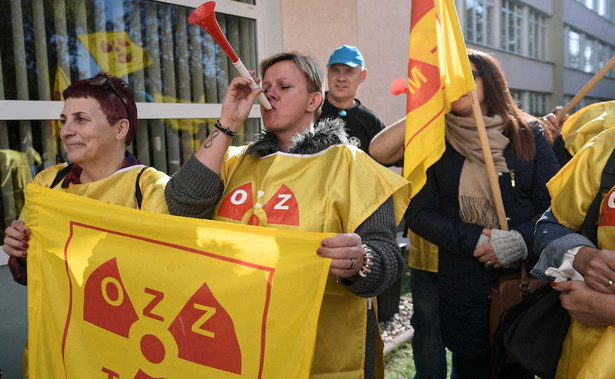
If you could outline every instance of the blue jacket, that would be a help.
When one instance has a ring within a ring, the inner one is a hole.
[[[537,222],[534,245],[534,249],[540,258],[534,267],[530,272],[535,276],[552,282],[555,279],[545,274],[546,269],[550,267],[557,267],[561,266],[565,253],[573,247],[582,246],[596,247],[591,241],[584,236],[560,224],[549,208]]]
[[[447,143],[445,154],[427,172],[427,183],[411,201],[406,216],[407,226],[420,236],[439,246],[439,285],[442,335],[446,346],[461,357],[470,359],[489,355],[488,327],[489,289],[498,282],[499,277],[512,271],[507,269],[488,269],[472,255],[484,226],[464,223],[459,217],[458,184],[465,158],[456,151]],[[534,226],[536,221],[550,205],[550,197],[545,184],[560,168],[552,148],[546,139],[541,128],[533,128],[536,146],[536,156],[532,162],[522,161],[512,154],[510,145],[503,151],[509,172],[500,175],[499,184],[509,227],[521,233],[527,245],[530,269],[537,258],[533,252]]]

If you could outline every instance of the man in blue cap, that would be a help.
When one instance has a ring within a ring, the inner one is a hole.
[[[327,67],[328,89],[325,95],[321,118],[337,118],[344,121],[350,142],[367,153],[371,139],[385,126],[381,119],[372,111],[363,105],[359,100],[355,98],[359,85],[365,80],[367,73],[363,56],[355,46],[343,45],[335,50],[328,60]]]

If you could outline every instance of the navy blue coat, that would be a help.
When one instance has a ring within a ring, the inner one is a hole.
[[[439,246],[439,273],[438,277],[441,313],[441,327],[445,345],[461,357],[470,359],[489,355],[488,327],[489,289],[496,284],[500,276],[512,272],[507,269],[488,269],[472,255],[483,229],[481,225],[464,223],[459,217],[458,184],[465,158],[447,143],[445,154],[427,171],[427,183],[411,201],[406,216],[406,223],[413,232]],[[511,153],[510,144],[503,153],[510,172],[500,175],[499,183],[509,227],[522,234],[528,248],[529,268],[537,259],[533,252],[534,226],[537,219],[550,205],[550,197],[545,184],[558,171],[560,167],[552,148],[546,139],[541,128],[535,128],[536,157],[532,162],[521,161]]]

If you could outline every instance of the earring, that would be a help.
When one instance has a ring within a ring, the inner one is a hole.
[[[312,111],[312,108],[308,108],[307,111],[309,113],[313,112]]]

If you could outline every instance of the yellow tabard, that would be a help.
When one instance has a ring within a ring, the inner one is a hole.
[[[144,166],[138,165],[121,169],[108,177],[97,181],[79,184],[72,183],[66,188],[61,188],[61,182],[54,189],[106,202],[112,204],[124,206],[137,209],[137,201],[135,196],[137,176]],[[165,214],[169,214],[164,195],[164,189],[169,176],[152,168],[147,168],[141,175],[139,183],[142,194],[142,210]],[[34,179],[33,184],[49,187],[59,171],[66,167],[63,163],[48,168],[39,173]]]
[[[601,102],[592,104],[585,107],[571,115],[566,121],[562,127],[561,134],[565,142],[565,147],[571,155],[575,155],[582,147],[589,140],[604,130],[615,126],[615,100]]]
[[[410,185],[406,180],[392,171],[381,166],[360,150],[344,145],[334,145],[319,153],[310,155],[291,154],[279,152],[263,157],[245,155],[246,147],[230,148],[225,158],[221,173],[225,188],[222,198],[214,213],[214,219],[238,223],[314,232],[352,232],[386,200],[393,195],[397,224],[401,220],[410,198]],[[316,345],[310,376],[320,378],[363,378],[363,366],[365,355],[365,341],[367,300],[354,295],[344,288],[333,275],[329,275],[319,319]],[[378,360],[382,363],[382,352],[380,348]]]
[[[552,199],[551,203],[552,211],[560,223],[573,230],[580,230],[589,207],[599,189],[603,169],[615,145],[615,128],[611,128],[602,132],[587,143],[580,152],[575,155],[547,184]],[[600,212],[598,230],[598,248],[615,249],[615,224],[613,212],[615,200],[612,188],[604,198],[600,207]]]
[[[438,271],[438,246],[420,237],[408,229],[408,236],[410,244],[409,251],[409,267],[416,269],[437,273]]]
[[[580,230],[586,213],[599,188],[602,171],[615,145],[615,127],[603,132],[586,144],[580,152],[547,184],[552,198],[552,209],[559,222],[571,229]],[[612,378],[615,371],[615,362],[612,358],[615,351],[615,327],[588,327],[573,319],[563,347],[562,354],[558,365],[557,378]],[[600,206],[598,226],[598,248],[615,250],[615,186],[605,196]]]

